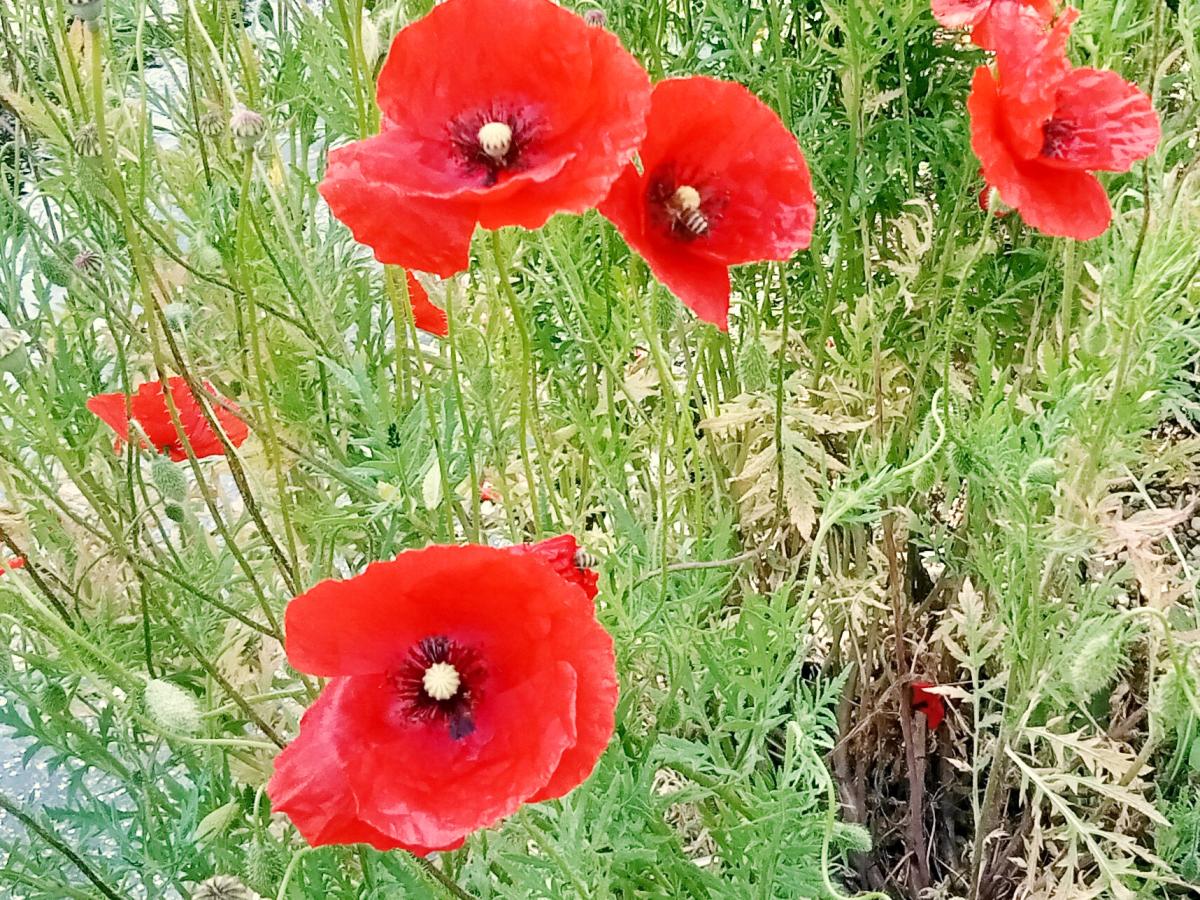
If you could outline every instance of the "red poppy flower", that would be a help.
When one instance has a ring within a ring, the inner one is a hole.
[[[24,568],[26,564],[24,557],[11,557],[5,564],[0,564],[0,574],[4,574],[5,570],[16,570]]]
[[[643,256],[657,277],[700,317],[726,330],[730,288],[729,266],[764,260],[785,260],[810,245],[815,209],[809,170],[797,141],[773,112],[742,85],[704,77],[663,80],[654,88],[646,138],[639,152],[643,172],[629,166],[600,208],[635,250]]]
[[[941,695],[930,691],[938,685],[931,682],[913,682],[912,687],[912,696],[911,703],[912,709],[925,714],[928,726],[932,730],[936,730],[944,720],[945,714],[945,702]]]
[[[336,217],[349,226],[356,239],[372,247],[378,260],[448,276],[468,266],[470,240],[476,224],[492,229],[510,225],[538,228],[557,212],[584,212],[602,200],[643,137],[650,92],[648,76],[612,33],[588,26],[580,17],[547,0],[449,0],[398,34],[380,75],[377,99],[384,117],[381,135],[333,151],[320,189]]]
[[[403,553],[395,561],[371,564],[362,575],[345,581],[325,581],[291,602],[285,615],[288,660],[299,670],[332,678],[313,706],[303,715],[299,737],[279,756],[268,789],[275,810],[286,813],[311,845],[364,842],[381,849],[403,848],[419,855],[460,846],[466,835],[516,811],[522,803],[561,797],[591,773],[612,732],[617,690],[612,640],[596,620],[585,574],[567,570],[578,547],[568,535],[533,547],[436,546]]]
[[[976,71],[968,106],[971,116],[972,146],[981,162],[985,178],[1007,205],[1018,210],[1028,224],[1050,235],[1086,240],[1099,236],[1106,230],[1113,216],[1106,192],[1092,171],[1126,172],[1134,162],[1152,153],[1160,137],[1159,122],[1148,97],[1114,72],[1072,67],[1065,55],[1065,46],[1076,11],[1065,12],[1049,31],[1020,7],[1010,4],[996,9],[990,17],[997,40],[996,73],[983,66]]]
[[[931,0],[933,15],[942,26],[955,29],[971,28],[971,39],[977,46],[990,50],[997,49],[992,29],[992,14],[998,7],[1007,5],[1022,6],[1036,14],[1047,25],[1053,18],[1057,4],[1056,0]]]
[[[409,300],[414,316],[414,322],[417,328],[438,336],[443,337],[448,335],[448,321],[446,312],[432,303],[426,290],[409,271],[407,277],[407,283]]]
[[[140,385],[130,400],[133,421],[144,435],[143,447],[147,442],[158,451],[168,453],[172,461],[181,461],[188,458],[183,443],[168,411],[161,380]],[[201,458],[224,455],[224,447],[206,419],[183,377],[170,377],[168,384],[187,441],[196,457]],[[117,448],[130,438],[130,419],[126,403],[126,395],[118,392],[92,396],[86,407],[117,433]],[[241,446],[248,436],[248,429],[245,423],[221,403],[212,403],[212,409],[228,440],[235,447]],[[215,398],[219,397],[212,385],[205,383],[205,390]]]

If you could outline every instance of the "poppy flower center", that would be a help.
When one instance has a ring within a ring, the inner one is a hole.
[[[542,118],[530,107],[497,102],[486,108],[465,112],[449,123],[448,130],[452,151],[461,160],[471,178],[480,178],[484,186],[489,187],[498,183],[504,173],[516,172],[529,167],[530,145],[542,129]]]
[[[505,158],[512,146],[513,130],[507,123],[492,121],[484,124],[478,131],[478,138],[479,146],[487,156],[499,162]]]
[[[418,641],[392,676],[401,701],[403,712],[415,723],[445,723],[452,739],[459,740],[471,734],[475,729],[473,712],[483,674],[482,663],[474,650],[444,636],[431,636]]]
[[[697,186],[698,182],[677,169],[674,164],[667,163],[648,177],[645,197],[649,219],[668,235],[677,240],[688,242],[705,237],[720,218],[726,203],[725,195],[709,186]]]
[[[1040,155],[1045,158],[1056,159],[1065,157],[1068,152],[1068,145],[1074,140],[1075,132],[1073,126],[1067,122],[1051,118],[1044,127],[1044,135],[1043,144]]]

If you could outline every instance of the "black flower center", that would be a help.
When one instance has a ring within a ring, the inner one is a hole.
[[[1043,158],[1056,159],[1061,159],[1067,156],[1070,150],[1070,145],[1075,141],[1075,130],[1072,124],[1063,120],[1052,118],[1044,127],[1043,145],[1040,154]]]
[[[489,107],[465,113],[449,124],[450,140],[456,154],[470,173],[480,179],[485,187],[496,184],[505,172],[515,172],[527,167],[530,144],[540,131],[538,120],[527,110],[506,108],[498,103]]]
[[[471,734],[475,728],[473,713],[483,673],[482,665],[477,652],[444,636],[431,636],[418,641],[392,676],[406,714],[413,720],[419,722],[445,722],[452,739],[459,740]]]
[[[668,165],[654,173],[647,181],[646,200],[650,220],[661,230],[677,240],[689,242],[705,237],[720,218],[726,204],[724,197],[708,188],[698,178],[688,178]]]

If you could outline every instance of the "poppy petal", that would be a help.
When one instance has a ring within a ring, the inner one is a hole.
[[[385,676],[362,676],[346,679],[350,684],[338,707],[339,719],[336,725],[340,765],[344,766],[361,820],[407,845],[445,846],[510,814],[550,780],[565,750],[576,742],[575,717],[576,673],[566,662],[538,668],[529,678],[499,693],[490,693],[479,702],[474,732],[457,742],[444,727],[397,722],[392,692]]]
[[[1160,122],[1148,96],[1114,72],[1079,67],[1069,74],[1059,89],[1057,106],[1053,118],[1046,128],[1042,159],[1049,165],[1075,169],[1125,172],[1136,161],[1152,154],[1161,136]]]
[[[598,592],[598,574],[592,570],[578,566],[576,562],[576,556],[580,548],[574,535],[564,534],[533,544],[519,544],[505,548],[506,552],[521,554],[526,553],[535,555],[548,563],[560,577],[581,588],[589,600],[594,599]]]
[[[992,0],[932,0],[931,5],[933,14],[938,23],[947,28],[961,28],[974,25],[985,15],[992,4]]]
[[[460,628],[468,633],[486,633],[492,642],[514,647],[537,646],[554,623],[548,616],[569,613],[577,596],[576,588],[539,560],[485,546],[433,547],[407,551],[392,561],[372,564],[360,575],[347,581],[326,580],[290,602],[285,613],[286,648],[291,665],[313,675],[361,675],[385,672],[397,665],[413,645],[430,635],[453,634]],[[428,597],[438,597],[438,604],[429,604]]]
[[[999,92],[1004,104],[1006,137],[1018,157],[1029,159],[1040,155],[1044,141],[1044,126],[1055,113],[1058,89],[1072,68],[1066,54],[1066,44],[1078,13],[1075,9],[1065,12],[1048,32],[1037,13],[1022,5],[1004,4],[993,9],[988,18],[997,48],[996,63]]]
[[[417,328],[432,334],[443,337],[447,336],[449,332],[447,315],[445,311],[432,303],[426,290],[412,274],[408,271],[407,278],[408,295],[414,318],[414,322]]]
[[[972,146],[980,160],[986,181],[998,190],[1004,203],[1018,210],[1028,224],[1050,235],[1086,240],[1097,237],[1106,230],[1111,220],[1112,212],[1103,186],[1087,172],[1054,168],[1039,161],[1022,159],[1014,155],[1005,142],[1000,114],[1000,98],[993,76],[985,66],[976,71],[968,106],[971,116]]]
[[[325,177],[318,188],[336,218],[348,226],[356,240],[371,247],[380,263],[399,265],[448,277],[469,266],[471,236],[474,231],[478,211],[477,204],[412,195],[393,183],[386,166],[372,166],[372,155],[378,147],[385,155],[388,149],[387,134],[331,151]]]
[[[86,403],[87,408],[113,430],[121,441],[128,440],[130,419],[127,407],[127,399],[124,393],[117,392],[97,395],[90,398]]]

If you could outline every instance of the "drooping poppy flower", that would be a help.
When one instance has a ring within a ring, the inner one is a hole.
[[[997,40],[996,72],[982,66],[976,71],[968,106],[971,117],[972,147],[979,158],[987,184],[997,189],[1005,204],[1019,211],[1028,224],[1050,235],[1088,240],[1106,231],[1113,214],[1104,188],[1092,171],[1122,172],[1152,153],[1160,137],[1159,121],[1148,97],[1114,72],[1071,67],[1064,50],[1077,11],[1067,10],[1048,31],[1021,7],[1010,4],[995,9],[990,17]]]
[[[336,217],[348,225],[357,240],[372,247],[378,260],[448,277],[468,266],[470,239],[477,224],[490,229],[513,225],[537,229],[557,212],[582,213],[602,200],[643,137],[650,93],[648,76],[609,31],[588,26],[582,18],[548,0],[449,0],[397,34],[379,78],[377,99],[384,118],[381,134],[331,152],[321,191]]]
[[[810,174],[799,144],[773,111],[741,85],[700,76],[666,80],[655,85],[645,141],[639,151],[642,172],[629,165],[600,208],[663,283],[701,318],[726,330],[730,291],[729,266],[764,260],[785,260],[810,244],[815,211]]]
[[[447,336],[449,332],[447,315],[445,311],[432,303],[426,290],[409,271],[407,279],[408,295],[414,318],[414,323],[417,328],[441,337]]]
[[[915,682],[911,684],[912,691],[911,706],[914,711],[925,713],[928,726],[931,730],[936,730],[944,720],[945,714],[945,702],[941,695],[935,693],[930,690],[938,686],[932,682]]]
[[[162,381],[144,383],[138,387],[129,402],[133,422],[144,436],[144,441],[137,434],[133,437],[167,455],[175,462],[187,459],[187,453],[167,407]],[[224,448],[219,438],[210,426],[184,379],[174,375],[167,382],[186,439],[198,459],[223,455]],[[93,396],[87,403],[87,408],[117,433],[117,448],[130,439],[131,425],[126,395],[118,392]],[[233,447],[240,447],[248,435],[248,428],[242,420],[222,404],[213,402],[212,411]],[[212,385],[206,383],[205,388],[211,396],[220,399]]]
[[[380,849],[404,848],[419,855],[460,846],[467,835],[516,811],[522,804],[560,797],[588,777],[612,734],[617,688],[612,640],[596,620],[587,574],[570,571],[578,545],[568,536],[530,547],[434,546],[369,566],[363,574],[345,581],[325,581],[291,602],[286,613],[286,649],[291,664],[301,671],[331,678],[302,720],[299,736],[277,759],[268,790],[274,810],[286,813],[311,845],[364,842]]]
[[[981,48],[991,50],[997,48],[992,30],[992,13],[999,7],[1007,5],[1022,6],[1039,17],[1047,25],[1053,18],[1058,0],[931,0],[933,15],[942,26],[953,29],[970,28],[972,41]]]

